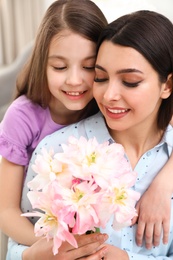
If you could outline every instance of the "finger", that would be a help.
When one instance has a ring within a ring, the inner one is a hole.
[[[75,237],[78,244],[78,247],[82,247],[81,246],[95,242],[97,242],[97,241],[101,244],[105,242],[108,238],[108,235],[107,234],[97,233],[91,233],[93,234],[89,234],[85,235],[87,234],[81,235],[79,237],[79,235]]]
[[[96,233],[92,233],[94,234],[90,234],[86,235],[87,234],[79,235],[75,235],[75,238],[77,242],[78,248],[79,248],[85,245],[93,243],[98,242],[98,245],[100,245],[105,242],[108,238],[108,235],[106,234]],[[73,250],[74,250],[74,248],[71,244],[66,241],[65,242],[64,241],[59,249],[60,252],[67,252]]]
[[[166,244],[168,243],[169,236],[170,226],[170,221],[168,220],[169,221],[164,221],[163,224],[163,243]]]
[[[159,246],[160,242],[161,235],[162,229],[162,223],[156,223],[154,226],[153,242],[154,247],[155,246]]]
[[[137,223],[138,217],[139,216],[135,216],[135,218],[134,216],[131,222],[131,226],[132,226]]]
[[[105,241],[106,239],[107,241],[107,236],[105,235],[106,236],[102,236],[101,240],[100,238],[96,240],[91,243],[88,243],[84,245],[79,247],[76,249],[70,250],[68,253],[72,255],[73,254],[74,259],[79,258],[86,256],[88,256],[92,254],[94,254],[94,253],[99,251],[100,253],[100,245],[102,245]]]
[[[108,250],[109,249],[105,246],[103,247],[93,254],[87,257],[82,257],[77,259],[80,260],[78,259],[82,260],[86,259],[89,260],[97,260],[104,259],[106,254]]]
[[[153,237],[154,225],[150,223],[146,225],[145,228],[145,246],[147,249],[151,249],[151,248],[153,244]]]
[[[138,220],[138,223],[136,233],[136,242],[138,246],[142,246],[142,241],[144,236],[145,228],[145,223],[141,221]]]
[[[133,226],[136,222],[137,224],[139,213],[139,205],[137,202],[136,209],[137,216],[135,216],[133,217],[131,225]]]

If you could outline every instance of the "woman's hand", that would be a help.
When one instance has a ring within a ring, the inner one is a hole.
[[[95,260],[99,260],[103,258],[106,252],[106,246],[99,247],[109,238],[106,234],[102,234],[94,233],[95,234],[77,236],[75,237],[77,241],[78,245],[78,249],[73,247],[68,243],[64,241],[59,249],[58,254],[54,256],[52,250],[53,246],[53,242],[52,240],[48,241],[44,238],[41,239],[34,244],[23,252],[22,259],[25,260],[71,260],[80,259]]]
[[[126,251],[123,250],[118,248],[119,247],[112,246],[114,245],[104,244],[106,245],[103,245],[107,247],[107,251],[104,257],[104,260],[129,260],[129,257]]]
[[[168,243],[170,225],[171,203],[171,197],[172,193],[171,189],[166,189],[166,183],[164,183],[164,180],[158,179],[159,180],[152,183],[148,189],[143,195],[138,202],[136,207],[138,214],[138,218],[136,217],[132,220],[132,225],[138,222],[136,234],[136,242],[138,246],[141,246],[144,238],[146,248],[149,249],[153,246],[158,246],[160,242],[162,232],[163,230],[163,242],[164,244]]]

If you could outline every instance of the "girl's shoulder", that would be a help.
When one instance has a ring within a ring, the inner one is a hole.
[[[44,118],[49,116],[48,109],[49,108],[45,109],[43,108],[38,104],[33,103],[33,102],[24,95],[22,95],[13,101],[8,108],[6,112],[2,121],[2,123],[9,124],[13,122],[14,124],[18,123],[18,126],[22,125],[26,123],[30,124],[30,123],[34,124],[35,122],[38,123],[38,118],[40,123],[46,119]]]
[[[23,111],[29,113],[37,113],[39,111],[43,111],[44,109],[38,104],[34,103],[24,95],[23,95],[19,97],[13,101],[9,107],[8,106],[7,112],[7,114],[9,110],[11,112],[15,112],[19,111],[17,112]]]
[[[18,164],[26,165],[28,161],[30,155],[28,153],[30,150],[34,149],[33,145],[36,145],[43,127],[44,126],[49,115],[48,109],[44,109],[40,106],[31,102],[31,101],[24,96],[21,96],[12,102],[12,103],[7,110],[3,119],[0,125],[0,152],[2,156],[11,161]],[[22,162],[20,161],[23,157]],[[12,154],[14,158],[13,160]]]

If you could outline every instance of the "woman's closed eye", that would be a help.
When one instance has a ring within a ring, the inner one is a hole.
[[[123,81],[123,85],[127,87],[133,88],[138,87],[141,81],[142,80],[138,81],[132,82]]]
[[[108,78],[103,78],[96,77],[94,78],[94,82],[95,82],[99,83],[104,82],[108,80]]]

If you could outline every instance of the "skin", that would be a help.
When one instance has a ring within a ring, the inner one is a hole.
[[[143,56],[133,48],[116,45],[110,42],[104,41],[100,47],[96,63],[96,72],[95,81],[93,89],[93,93],[98,105],[106,120],[110,133],[117,143],[121,143],[124,147],[133,169],[134,169],[141,155],[158,143],[163,135],[163,131],[159,130],[157,126],[157,113],[162,100],[168,98],[171,93],[171,75],[169,75],[166,83],[160,83],[157,73]],[[105,259],[129,259],[123,250],[110,246]],[[148,227],[145,227],[147,232],[147,228],[151,227],[149,222]],[[152,234],[149,234],[146,240]]]

